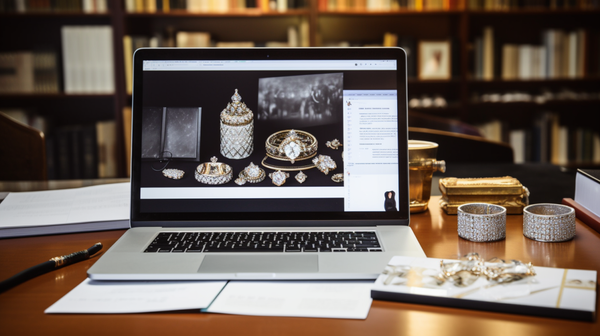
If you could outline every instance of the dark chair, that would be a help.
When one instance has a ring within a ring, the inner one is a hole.
[[[0,180],[47,180],[46,163],[46,155],[44,134],[38,130],[23,124],[0,112],[0,156],[2,163],[0,166]]]
[[[476,136],[482,136],[478,128],[469,124],[460,121],[442,117],[434,116],[409,110],[408,115],[408,123],[409,127],[414,127],[431,129],[451,132]]]
[[[409,140],[422,140],[434,142],[438,144],[437,159],[446,161],[446,163],[510,163],[514,162],[513,152],[512,147],[505,143],[488,140],[482,137],[462,134],[452,132],[413,127],[409,127]]]

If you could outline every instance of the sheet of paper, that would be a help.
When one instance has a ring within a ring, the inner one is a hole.
[[[136,313],[196,309],[206,308],[225,286],[226,281],[138,281],[126,282],[104,281],[93,281],[88,278],[66,295],[47,309],[44,313]]]
[[[0,228],[27,227],[51,225],[122,220],[129,220],[130,188],[130,183],[116,183],[94,186],[70,189],[29,192],[20,192],[10,193],[0,204]]]
[[[280,281],[276,282],[258,281],[230,281],[206,312],[264,316],[286,316],[332,318],[363,319],[367,317],[372,301],[369,293],[374,281]]]

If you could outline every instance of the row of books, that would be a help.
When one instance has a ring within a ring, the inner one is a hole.
[[[573,127],[562,124],[558,113],[552,112],[544,112],[535,118],[531,128],[521,129],[511,129],[508,124],[499,120],[494,120],[478,126],[482,135],[491,140],[508,142],[514,150],[515,163],[536,162],[562,165],[572,162],[592,162],[596,164],[600,163],[600,132],[596,129],[589,127]]]
[[[467,0],[467,8],[474,10],[502,10],[525,9],[587,9],[600,8],[600,1],[596,0]]]
[[[125,8],[127,12],[169,12],[172,10],[185,10],[189,12],[228,12],[256,8],[262,11],[285,11],[289,9],[306,8],[308,0],[125,0]]]
[[[16,12],[20,13],[33,12],[64,11],[91,13],[103,13],[108,11],[107,0],[0,0],[0,12]]]
[[[547,89],[542,90],[540,93],[534,94],[528,92],[516,91],[512,91],[503,93],[495,92],[491,92],[482,94],[474,93],[471,99],[471,103],[528,103],[543,104],[557,102],[583,102],[600,101],[600,92],[575,90],[564,88],[558,91],[551,91]]]
[[[53,127],[52,122],[43,116],[21,109],[9,109],[1,112],[24,124],[36,128],[45,134],[47,159],[48,179],[79,179],[110,178],[117,177],[118,172],[117,163],[117,149],[116,145],[117,131],[116,124],[114,120],[96,122],[95,124]],[[126,114],[129,120],[124,127],[131,127],[131,112]],[[125,130],[130,132],[130,128]]]
[[[65,93],[103,93],[110,94],[115,92],[113,45],[112,35],[113,35],[112,27],[108,25],[104,25],[94,26],[89,25],[85,26],[63,26],[61,30],[62,43],[64,90]]]
[[[126,84],[127,93],[131,95],[132,89],[132,55],[136,49],[144,47],[302,47],[309,47],[309,43],[308,21],[302,20],[299,26],[288,26],[287,37],[287,41],[269,41],[265,42],[243,41],[213,41],[210,32],[199,32],[183,31],[173,32],[171,28],[164,34],[160,34],[150,37],[146,36],[126,35],[123,37]]]
[[[476,79],[491,80],[499,77],[506,80],[519,79],[548,79],[571,78],[581,78],[585,77],[586,61],[586,42],[587,31],[583,29],[568,31],[557,29],[549,29],[542,32],[542,43],[538,45],[528,44],[524,45],[510,44],[503,44],[500,52],[496,53],[496,47],[493,27],[485,27],[481,35],[475,38],[474,49],[474,65],[473,74]],[[502,58],[497,61],[497,57]]]
[[[57,67],[57,56],[55,52],[49,51],[22,51],[20,52],[12,52],[0,53],[0,93],[55,93],[59,92],[59,77]]]
[[[363,10],[370,11],[410,10],[420,11],[423,10],[447,10],[459,8],[459,0],[319,0],[318,5],[320,11],[342,11],[346,10],[353,11],[359,11]]]
[[[85,179],[117,177],[116,125],[114,121],[100,121],[95,124],[87,125],[64,126],[52,130],[46,138],[47,163],[49,179]]]

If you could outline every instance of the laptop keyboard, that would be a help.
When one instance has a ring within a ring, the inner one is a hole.
[[[374,231],[350,231],[332,232],[327,231],[323,232],[160,232],[144,251],[150,253],[189,253],[212,252],[382,252],[382,248]]]

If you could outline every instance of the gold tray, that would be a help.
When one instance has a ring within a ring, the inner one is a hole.
[[[507,214],[522,214],[523,208],[528,205],[529,190],[520,183],[517,179],[509,176],[502,177],[476,178],[457,178],[451,177],[439,179],[439,187],[443,197],[440,201],[440,207],[448,214],[456,214],[459,206],[463,204],[472,203],[488,203],[504,206],[507,210]]]

